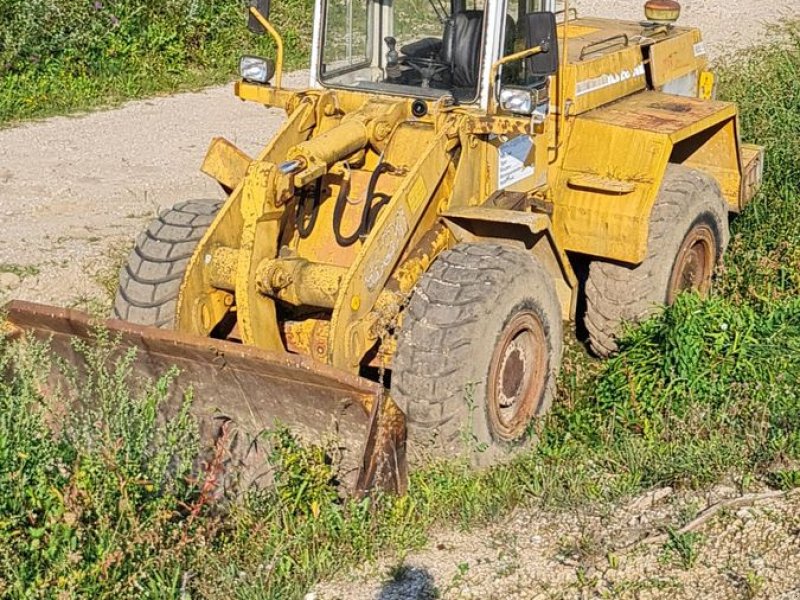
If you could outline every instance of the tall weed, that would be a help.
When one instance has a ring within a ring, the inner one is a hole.
[[[269,38],[251,35],[246,28],[247,1],[182,0],[4,0],[0,5],[0,123],[112,104],[122,100],[225,81],[236,72],[239,56],[248,53],[271,53]],[[308,54],[311,25],[311,5],[305,0],[287,0],[275,3],[271,17],[284,35],[289,65],[298,66]]]

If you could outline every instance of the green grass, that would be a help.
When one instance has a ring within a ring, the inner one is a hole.
[[[95,357],[90,384],[74,388],[79,397],[99,399],[97,411],[54,414],[42,398],[42,371],[50,363],[40,347],[24,351],[18,344],[0,342],[0,371],[16,370],[0,384],[0,595],[12,598],[46,597],[287,598],[302,596],[316,580],[389,551],[400,555],[423,544],[432,525],[473,526],[522,505],[541,505],[557,510],[584,504],[607,504],[654,486],[697,488],[731,477],[744,489],[758,483],[786,489],[797,485],[800,454],[800,221],[795,214],[800,195],[800,155],[796,133],[800,117],[800,25],[786,25],[775,45],[750,53],[722,69],[721,95],[741,102],[743,138],[766,143],[768,165],[765,189],[734,223],[734,240],[712,297],[703,300],[688,294],[655,318],[628,332],[618,356],[606,362],[592,361],[575,342],[568,345],[556,408],[541,428],[538,447],[509,464],[478,474],[456,461],[412,472],[409,495],[355,502],[339,499],[322,448],[302,447],[284,431],[271,434],[272,464],[276,465],[276,487],[224,505],[211,502],[196,479],[184,477],[194,460],[194,429],[190,418],[163,424],[154,419],[167,379],[136,395],[129,392],[124,361],[116,370],[101,367],[105,345],[89,353]],[[673,533],[664,548],[664,559],[689,568],[695,562],[702,539]]]
[[[112,105],[125,100],[185,89],[193,89],[230,80],[238,66],[238,58],[244,53],[271,54],[271,43],[267,38],[250,34],[245,26],[247,1],[241,0],[53,0],[4,0],[0,5],[0,125],[28,119]],[[285,37],[287,65],[294,68],[304,63],[310,46],[311,4],[303,0],[283,0],[276,3],[271,18]]]

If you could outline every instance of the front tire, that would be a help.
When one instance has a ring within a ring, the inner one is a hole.
[[[599,260],[591,262],[586,285],[586,308],[585,323],[589,336],[590,347],[597,356],[606,357],[617,351],[617,338],[624,322],[637,323],[653,314],[660,306],[672,304],[679,293],[686,290],[695,290],[704,295],[709,291],[714,269],[726,249],[729,237],[727,204],[716,181],[705,173],[684,166],[669,164],[660,191],[651,213],[647,257],[636,267]]]
[[[497,462],[526,445],[531,440],[531,422],[551,407],[562,354],[563,332],[560,305],[550,276],[529,252],[499,243],[459,244],[441,255],[421,279],[404,314],[392,371],[392,396],[407,416],[409,446],[420,457],[451,457],[467,451],[471,463],[476,466],[486,466]]]
[[[161,212],[138,237],[126,263],[120,271],[119,285],[113,309],[113,317],[141,325],[172,329],[174,325],[178,294],[189,260],[223,203],[219,201],[187,201]]]

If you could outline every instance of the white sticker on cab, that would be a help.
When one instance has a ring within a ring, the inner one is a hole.
[[[533,145],[533,140],[531,136],[522,135],[511,139],[499,146],[498,167],[498,188],[503,189],[534,174],[535,164],[525,164],[529,159]]]

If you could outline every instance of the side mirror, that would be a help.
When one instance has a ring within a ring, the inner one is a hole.
[[[559,52],[555,13],[550,12],[532,12],[525,15],[522,25],[525,36],[526,47],[531,48],[538,46],[543,47],[541,52],[525,59],[526,70],[529,75],[546,76],[556,73],[558,69],[559,59]]]
[[[250,0],[249,6],[257,9],[265,19],[269,18],[271,0]],[[254,16],[248,10],[248,28],[253,34],[264,35],[266,32],[262,26]]]

